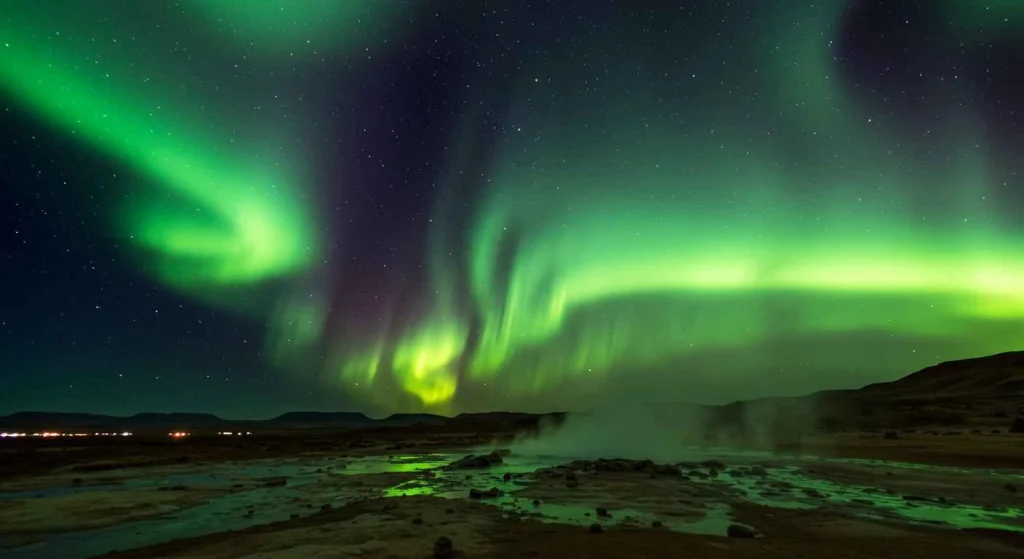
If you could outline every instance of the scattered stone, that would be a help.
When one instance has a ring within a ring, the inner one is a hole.
[[[737,524],[730,524],[727,529],[727,536],[731,538],[756,538],[760,534],[753,527]]]
[[[532,502],[533,506],[539,506],[541,503],[541,501],[537,499],[534,499]]]
[[[895,431],[888,431],[883,434],[883,438],[889,440],[894,440],[899,439],[899,434]]]
[[[589,527],[588,531],[591,533],[598,534],[603,532],[603,528],[600,524],[596,523],[592,523]]]
[[[602,507],[597,507],[596,510],[596,515],[599,517],[607,518],[611,516],[609,512],[606,508]]]
[[[450,538],[443,536],[437,539],[434,545],[433,552],[433,557],[436,559],[451,559],[454,555],[454,549],[453,542]]]
[[[505,472],[503,475],[503,481],[505,482],[509,482],[511,479],[511,475],[509,472]]]
[[[764,467],[756,466],[749,469],[748,471],[750,475],[761,477],[768,477],[768,472]]]

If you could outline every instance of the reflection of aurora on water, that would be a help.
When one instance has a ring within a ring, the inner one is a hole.
[[[726,398],[827,388],[902,372],[943,359],[1018,349],[1024,316],[1024,255],[1011,198],[1023,186],[986,121],[984,100],[967,78],[921,82],[896,76],[888,87],[923,88],[917,108],[902,108],[884,92],[861,87],[857,57],[842,50],[858,16],[841,1],[748,5],[708,26],[700,8],[689,18],[652,9],[627,14],[596,10],[565,30],[525,12],[503,34],[530,33],[531,48],[514,51],[516,70],[506,82],[468,72],[445,136],[445,168],[437,177],[422,261],[429,277],[422,288],[385,288],[372,325],[349,309],[347,243],[342,222],[320,211],[326,190],[346,188],[317,176],[318,110],[291,78],[316,71],[323,52],[349,57],[353,81],[378,71],[365,49],[389,50],[384,38],[416,40],[416,18],[397,17],[392,4],[310,2],[281,20],[273,9],[239,12],[233,2],[187,2],[177,18],[200,29],[180,40],[160,32],[128,38],[118,22],[146,17],[133,9],[120,19],[55,0],[56,11],[25,4],[3,15],[0,81],[7,94],[46,123],[128,167],[140,182],[128,198],[110,207],[111,223],[149,275],[192,296],[268,319],[273,358],[290,371],[308,371],[383,411],[564,406],[563,389],[571,386],[579,405],[627,387],[646,397]],[[983,10],[947,0],[916,25],[970,65],[988,30],[1020,30],[1021,10],[1007,1]],[[482,36],[496,23],[462,14],[460,24]],[[482,41],[472,56],[493,61],[507,47]],[[242,53],[261,71],[228,78]],[[223,48],[196,66],[192,52]],[[345,110],[359,111],[358,97]]]

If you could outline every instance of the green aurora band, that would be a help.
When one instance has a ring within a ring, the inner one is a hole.
[[[757,31],[737,26],[735,48],[710,45],[694,64],[692,89],[680,88],[675,51],[691,43],[666,33],[671,49],[640,42],[625,48],[605,30],[522,65],[509,111],[510,133],[501,142],[466,240],[448,230],[450,202],[439,196],[428,246],[434,298],[425,318],[395,334],[387,326],[361,340],[325,338],[331,280],[314,281],[324,257],[309,196],[301,141],[287,141],[310,130],[299,111],[269,114],[261,123],[229,109],[238,100],[190,72],[191,55],[149,52],[137,46],[93,40],[117,35],[117,21],[92,19],[73,3],[62,3],[66,29],[25,3],[0,15],[0,87],[42,119],[135,170],[143,182],[114,213],[114,229],[143,255],[139,264],[167,285],[217,305],[235,305],[225,291],[283,280],[294,285],[268,312],[271,354],[279,363],[295,363],[294,354],[328,351],[326,378],[381,409],[449,412],[477,407],[544,407],[569,387],[578,404],[600,396],[602,381],[621,386],[651,370],[665,377],[701,374],[687,367],[697,355],[748,353],[735,369],[757,368],[762,350],[776,340],[869,332],[911,340],[936,340],[948,357],[1019,349],[1024,312],[1024,250],[1018,238],[998,224],[985,143],[978,119],[951,101],[930,137],[932,156],[925,166],[893,122],[846,91],[832,51],[845,9],[844,1],[783,9],[767,1],[752,9]],[[395,2],[305,3],[188,0],[185,5],[217,32],[259,47],[270,66],[306,41],[307,50],[354,48],[395,15]],[[989,2],[991,10],[943,0],[945,21],[961,21],[966,28],[1020,29],[1020,2]],[[473,113],[467,112],[451,143],[454,155],[441,185],[449,188],[473,160]],[[896,357],[884,365],[906,368],[935,360],[924,353]],[[570,50],[592,52],[601,66],[577,62]],[[860,346],[821,362],[832,365],[852,353],[871,354]],[[920,199],[908,185],[930,185],[928,199]],[[623,26],[654,25],[622,17]],[[813,386],[780,386],[782,393]]]
[[[478,341],[470,348],[465,318],[451,312],[435,313],[420,329],[394,344],[390,369],[386,342],[343,369],[342,380],[360,379],[362,388],[390,409],[416,407],[397,385],[429,408],[445,410],[458,370],[465,389],[481,383],[519,408],[547,393],[571,394],[583,401],[600,394],[599,381],[657,369],[664,376],[697,374],[676,368],[691,354],[714,348],[726,352],[752,351],[774,338],[806,339],[834,333],[875,332],[902,338],[942,340],[951,357],[1019,348],[1024,302],[1024,252],[1017,238],[991,224],[995,209],[980,123],[951,102],[936,133],[934,164],[915,168],[912,148],[902,146],[896,124],[871,113],[843,91],[831,46],[845,10],[842,2],[825,3],[788,13],[770,6],[751,16],[773,40],[755,36],[721,62],[722,53],[711,49],[700,66],[717,80],[723,66],[739,88],[761,91],[765,98],[721,94],[727,87],[679,92],[674,77],[636,67],[638,58],[653,68],[672,68],[670,57],[647,47],[605,53],[615,37],[592,34],[590,44],[571,46],[520,68],[519,103],[511,108],[514,131],[502,146],[472,231],[468,272],[473,311],[480,321]],[[908,353],[885,364],[907,368],[930,363],[935,357]],[[601,66],[568,65],[573,50],[594,53]],[[453,248],[435,242],[435,270],[458,266],[441,258]],[[915,200],[906,185],[931,185],[935,193]],[[451,280],[435,283],[445,300],[457,299]],[[789,194],[809,185],[821,185],[814,198]],[[925,221],[912,209],[923,204],[935,206]],[[817,137],[842,138],[840,153]],[[446,237],[445,219],[436,219],[436,238]],[[591,104],[568,92],[590,91]],[[807,33],[790,33],[796,21]],[[657,395],[664,381],[643,396]],[[475,405],[468,396],[457,408]],[[548,95],[550,86],[568,94]]]
[[[224,120],[226,102],[199,81],[182,81],[182,68],[189,68],[191,56],[184,50],[178,56],[158,55],[136,45],[117,41],[114,21],[80,13],[87,7],[64,4],[66,17],[82,16],[72,25],[60,26],[26,2],[5,14],[0,29],[0,81],[5,91],[36,112],[41,118],[136,171],[141,182],[116,212],[115,230],[142,252],[142,264],[167,284],[203,298],[222,288],[255,284],[271,278],[286,276],[305,269],[317,253],[311,218],[297,187],[295,165],[267,147],[285,129],[276,119],[248,127],[249,139],[224,135],[221,130],[238,130],[241,124]],[[178,89],[189,91],[187,95],[167,95]]]

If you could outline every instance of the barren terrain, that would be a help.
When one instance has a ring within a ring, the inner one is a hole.
[[[192,436],[177,440],[159,437],[6,440],[0,448],[0,556],[15,559],[241,558],[590,557],[1013,557],[1024,555],[1024,436],[1014,432],[1011,406],[978,382],[927,382],[911,375],[900,390],[876,387],[776,406],[773,415],[764,415],[765,402],[723,408],[698,430],[653,411],[650,418],[569,416],[549,425],[525,425],[521,416],[475,424],[471,421],[341,429],[279,429],[242,437]],[[840,429],[820,429],[796,421],[807,416],[808,401],[848,420]],[[957,386],[954,394],[936,395],[937,386]],[[947,367],[964,378],[963,366]],[[859,425],[867,415],[876,423]],[[1016,377],[998,373],[1005,383]]]

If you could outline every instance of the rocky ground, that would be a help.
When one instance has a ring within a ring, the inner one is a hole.
[[[15,475],[0,484],[0,556],[24,559],[174,557],[179,558],[406,557],[821,557],[1010,557],[1024,554],[1024,436],[926,429],[913,432],[852,433],[808,438],[786,455],[691,447],[679,461],[518,455],[515,450],[467,454],[456,449],[474,440],[447,436],[373,440],[359,435],[355,449],[343,436],[307,447],[254,440],[219,457],[211,442],[195,441],[111,460],[89,449],[43,450],[59,454],[48,471]],[[808,452],[828,458],[806,458]]]

